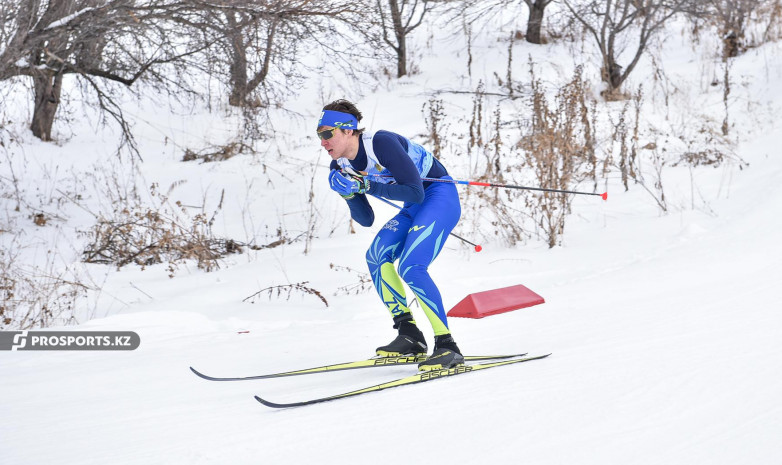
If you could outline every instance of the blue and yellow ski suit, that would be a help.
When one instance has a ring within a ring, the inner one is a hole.
[[[365,133],[360,136],[358,155],[352,161],[344,158],[332,162],[331,168],[365,173],[382,177],[370,177],[369,195],[405,202],[401,211],[384,225],[373,240],[366,257],[375,288],[394,318],[410,313],[402,279],[415,295],[432,326],[436,336],[450,333],[440,292],[428,273],[428,267],[439,254],[450,233],[459,221],[461,208],[456,186],[450,183],[422,182],[422,177],[451,179],[443,165],[425,148],[396,133],[381,130],[374,133]],[[356,195],[347,201],[353,219],[363,226],[372,226],[375,214],[365,195]],[[397,269],[393,264],[398,260]]]

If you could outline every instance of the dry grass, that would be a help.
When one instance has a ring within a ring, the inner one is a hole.
[[[90,263],[112,264],[119,268],[133,263],[143,267],[167,262],[169,274],[173,278],[179,264],[193,259],[200,270],[211,271],[219,268],[219,259],[229,254],[242,252],[241,244],[233,240],[214,237],[212,227],[215,217],[222,207],[222,197],[216,210],[210,215],[203,213],[192,215],[178,201],[172,206],[166,196],[158,192],[158,185],[152,184],[150,191],[157,204],[152,206],[147,206],[140,203],[117,205],[111,215],[99,217],[95,225],[87,233],[88,243],[83,253],[83,261]]]

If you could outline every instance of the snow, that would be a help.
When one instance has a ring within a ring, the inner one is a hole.
[[[84,8],[70,15],[68,15],[60,19],[49,24],[44,30],[54,29],[55,28],[60,27],[67,24],[74,19],[88,12],[97,9],[95,8]]]
[[[377,224],[348,235],[347,210],[325,184],[327,162],[310,132],[321,103],[319,89],[306,88],[291,104],[312,117],[307,121],[274,121],[281,132],[298,136],[267,147],[289,156],[281,159],[246,156],[215,164],[181,163],[182,150],[228,139],[235,120],[223,114],[179,114],[142,102],[134,115],[144,161],[138,163],[143,186],[158,181],[162,190],[182,179],[173,197],[213,212],[224,188],[226,202],[215,227],[238,239],[270,243],[278,226],[293,232],[302,226],[313,165],[320,234],[306,255],[302,243],[229,257],[219,271],[206,273],[189,264],[169,280],[165,266],[112,270],[96,265],[82,265],[102,290],[80,309],[80,324],[56,329],[136,331],[142,344],[133,352],[0,352],[0,462],[11,464],[411,463],[642,464],[698,464],[775,463],[782,454],[782,381],[778,284],[782,276],[782,243],[777,232],[782,216],[782,159],[775,155],[782,131],[773,118],[781,104],[779,44],[768,44],[735,59],[731,121],[737,154],[750,166],[671,168],[663,174],[670,209],[665,215],[638,185],[625,192],[618,179],[610,178],[608,202],[586,196],[575,199],[562,246],[551,249],[535,239],[511,248],[490,241],[479,254],[451,239],[431,269],[450,308],[469,293],[522,283],[545,298],[546,304],[478,320],[451,319],[452,332],[466,354],[554,353],[547,359],[297,409],[273,410],[256,403],[254,394],[279,403],[326,396],[406,376],[410,366],[234,383],[207,382],[191,374],[189,365],[216,377],[254,375],[361,359],[394,336],[386,311],[373,291],[354,295],[334,295],[339,287],[355,282],[355,274],[331,269],[330,263],[364,272],[364,250],[394,208],[375,202]],[[6,226],[20,228],[40,243],[80,251],[76,230],[85,230],[94,218],[74,204],[56,205],[57,190],[84,191],[82,204],[104,212],[109,202],[101,190],[112,178],[122,188],[133,184],[133,173],[113,156],[111,128],[97,130],[85,119],[72,131],[59,127],[63,142],[47,145],[26,135],[14,158],[3,159],[2,179],[23,178],[20,188],[48,213],[59,212],[53,226],[38,228],[3,204]],[[419,68],[432,71],[389,83],[360,99],[369,128],[388,128],[413,135],[425,132],[420,110],[428,91],[465,81],[466,55],[452,42],[449,54],[426,50]],[[711,89],[698,70],[713,65],[703,54],[708,44],[687,48],[676,35],[665,47],[665,67],[676,72],[679,102],[648,115],[653,122],[685,119],[687,106],[722,122],[721,88]],[[527,76],[527,55],[533,55],[549,80],[589,56],[570,58],[568,47],[552,44],[543,50],[519,41],[515,48],[514,76]],[[473,78],[466,88],[505,70],[507,44],[474,38]],[[269,285],[303,282],[323,293],[329,307],[312,295],[241,301]],[[638,83],[652,75],[646,59],[632,78]],[[40,260],[43,252],[29,248],[19,251],[30,260]],[[468,113],[470,97],[449,102]],[[416,307],[419,323],[431,341],[429,325]],[[470,168],[456,165],[452,172],[462,178]],[[704,95],[686,94],[686,89],[704,89]]]

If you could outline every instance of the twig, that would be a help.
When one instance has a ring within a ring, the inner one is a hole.
[[[287,292],[287,296],[286,300],[289,300],[293,291],[298,291],[318,297],[328,308],[328,302],[319,291],[308,286],[307,287],[308,281],[298,283],[274,286],[268,287],[257,292],[243,299],[242,302],[250,301],[250,303],[255,303],[255,298],[260,297],[263,293],[267,293],[270,300],[275,291],[278,298],[283,292]]]

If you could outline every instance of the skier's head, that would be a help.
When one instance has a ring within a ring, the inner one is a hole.
[[[341,98],[328,104],[323,109],[317,127],[317,133],[322,146],[334,161],[340,158],[354,159],[358,151],[358,137],[363,132],[363,128],[358,128],[358,124],[362,117],[361,113],[354,104]]]
[[[353,103],[344,99],[338,99],[324,106],[318,124],[317,130],[321,139],[330,138],[334,131],[329,131],[329,134],[320,134],[323,130],[337,128],[341,131],[352,131],[350,135],[359,136],[364,132],[364,128],[358,128],[358,123],[362,120],[363,115]]]

